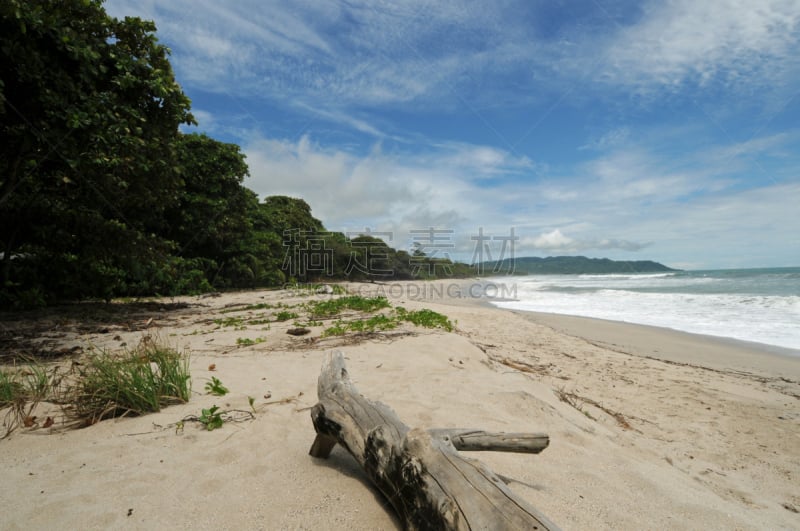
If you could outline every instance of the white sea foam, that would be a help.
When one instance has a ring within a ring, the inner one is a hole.
[[[591,317],[664,327],[689,332],[763,343],[800,351],[800,278],[782,278],[779,283],[766,277],[756,280],[751,276],[732,277],[710,274],[653,275],[594,275],[509,277],[501,280],[506,283],[516,283],[516,301],[497,301],[496,305],[505,308]]]

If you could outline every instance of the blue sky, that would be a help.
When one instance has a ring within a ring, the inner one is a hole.
[[[492,236],[483,251],[497,258],[513,227],[516,256],[581,255],[619,259],[653,259],[677,268],[800,266],[800,4],[795,0],[691,0],[630,2],[613,0],[421,1],[108,0],[105,7],[112,16],[137,16],[156,21],[159,39],[171,49],[176,78],[192,100],[199,131],[243,147],[251,173],[245,184],[261,196],[283,194],[304,198],[328,229],[346,232],[370,231],[391,234],[391,245],[405,249],[415,238],[411,231],[435,227],[445,254],[468,261],[474,256],[476,235]]]

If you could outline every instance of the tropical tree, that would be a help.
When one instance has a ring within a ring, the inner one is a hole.
[[[178,142],[178,160],[183,183],[177,204],[166,212],[164,237],[178,244],[176,252],[200,269],[210,284],[218,288],[233,287],[248,287],[281,282],[282,278],[277,255],[280,251],[280,239],[271,227],[269,215],[260,208],[257,195],[242,184],[248,173],[248,167],[238,145],[220,142],[202,134],[182,134]]]
[[[172,245],[156,235],[164,228],[163,211],[174,203],[181,183],[174,156],[179,124],[193,122],[189,100],[176,82],[168,58],[168,49],[157,42],[154,23],[136,18],[115,19],[107,15],[99,0],[3,0],[0,4],[0,241],[2,257],[0,265],[0,302],[35,297],[111,296],[117,293],[166,289],[170,283]]]

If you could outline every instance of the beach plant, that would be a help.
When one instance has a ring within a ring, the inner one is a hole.
[[[412,311],[407,310],[401,307],[396,307],[395,312],[400,320],[410,322],[417,326],[429,328],[440,328],[449,332],[454,330],[454,324],[444,315],[429,309],[424,309]]]
[[[214,405],[210,408],[201,410],[201,415],[198,420],[209,431],[222,427],[224,422],[218,406]]]
[[[338,315],[346,310],[351,310],[366,313],[374,312],[391,306],[386,297],[381,296],[377,297],[364,297],[355,295],[353,296],[347,296],[321,301],[311,301],[308,305],[308,309],[311,315],[316,318],[331,317]]]
[[[266,339],[262,337],[259,337],[255,339],[245,338],[237,338],[236,343],[239,346],[252,346],[264,342]]]
[[[24,396],[24,389],[22,385],[18,380],[18,376],[15,372],[0,370],[0,408],[4,408],[13,404]]]
[[[0,438],[4,438],[11,434],[18,426],[23,424],[26,414],[25,406],[26,402],[23,385],[18,381],[17,373],[6,371],[0,371],[0,409],[8,409],[3,419],[2,426],[5,430]]]
[[[217,396],[222,396],[226,395],[229,391],[229,389],[223,385],[221,381],[217,377],[212,377],[210,381],[206,383],[205,388],[207,393]]]
[[[52,396],[60,380],[57,375],[58,369],[54,368],[50,373],[43,364],[31,361],[13,370],[0,370],[0,408],[6,407],[15,403],[24,402],[38,402],[47,399]]]
[[[118,355],[104,351],[89,360],[68,393],[68,399],[71,405],[69,415],[84,425],[90,425],[107,418],[156,412],[171,404],[187,402],[190,397],[191,389],[188,356],[158,342],[146,336],[135,350]]]
[[[348,329],[347,325],[348,324],[342,321],[339,321],[332,326],[323,330],[321,337],[341,336],[345,335]]]
[[[215,319],[212,321],[220,327],[234,327],[238,330],[244,328],[245,322],[242,317],[225,317],[227,318]]]
[[[282,322],[297,318],[300,316],[297,313],[283,310],[274,315],[275,321]]]
[[[366,319],[360,319],[347,323],[347,327],[350,331],[365,333],[388,330],[396,328],[399,323],[397,319],[383,314],[379,314]]]
[[[360,334],[370,334],[394,329],[404,322],[410,322],[416,326],[428,328],[438,328],[448,331],[454,331],[454,324],[444,315],[429,309],[410,311],[400,307],[395,307],[391,313],[379,313],[367,318],[345,320],[339,319],[331,326],[322,331],[322,337],[341,336],[345,335],[349,332]],[[365,307],[372,306],[381,306],[386,299],[378,296],[377,300],[372,300],[366,304],[361,301],[357,303],[347,302],[343,305],[348,305]],[[331,305],[326,310],[335,310]]]
[[[7,410],[2,424],[6,431],[0,438],[5,438],[19,426],[33,427],[38,425],[37,418],[33,414],[39,403],[44,401],[61,402],[61,382],[63,375],[59,373],[59,366],[54,366],[49,370],[46,365],[31,360],[20,366],[16,366],[12,369],[0,370],[0,410]],[[53,419],[48,417],[44,427],[52,425]]]

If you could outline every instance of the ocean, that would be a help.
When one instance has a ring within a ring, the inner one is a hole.
[[[646,274],[569,275],[537,275],[494,278],[492,282],[505,284],[516,300],[494,301],[497,306],[511,309],[582,316],[663,327],[688,332],[761,343],[800,351],[800,267],[753,269],[692,271]]]

